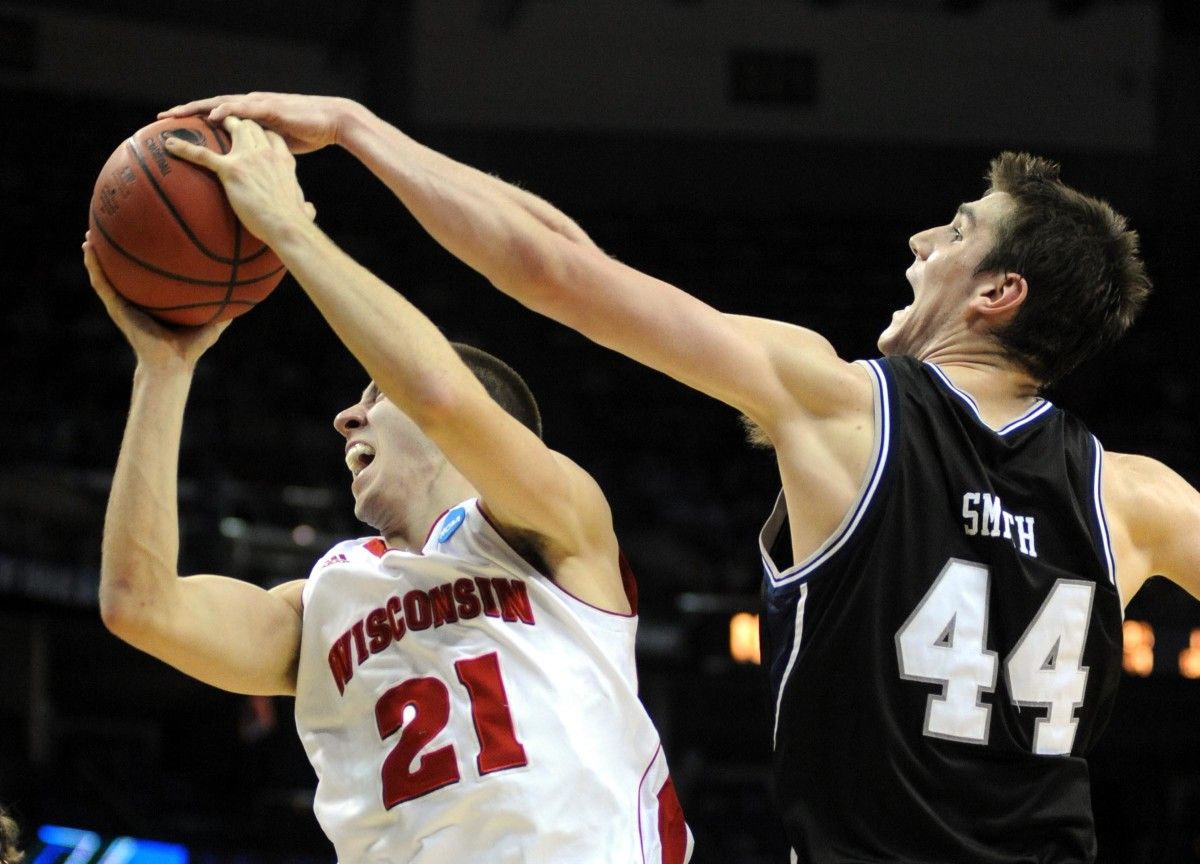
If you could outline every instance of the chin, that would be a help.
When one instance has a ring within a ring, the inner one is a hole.
[[[369,502],[356,498],[353,512],[356,519],[361,522],[373,528],[377,527],[376,522],[371,513]]]

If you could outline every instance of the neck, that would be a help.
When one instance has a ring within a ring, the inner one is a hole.
[[[960,357],[928,357],[923,359],[936,364],[960,388],[970,393],[979,401],[1028,403],[1038,396],[1042,385],[1028,372],[1010,361]]]
[[[410,495],[409,506],[398,522],[379,529],[389,548],[398,549],[419,553],[423,547],[432,525],[446,510],[462,501],[478,495],[472,486],[447,462],[443,463],[420,494]]]
[[[1008,360],[1000,360],[960,357],[944,357],[940,359],[930,357],[925,359],[936,364],[955,386],[971,395],[984,422],[994,429],[998,429],[1027,412],[1038,395],[1040,384],[1027,371]]]
[[[1021,365],[1013,360],[993,338],[982,340],[968,331],[946,339],[918,353],[919,359],[938,365],[958,387],[971,393],[977,400],[1028,403],[1038,395],[1043,385]]]

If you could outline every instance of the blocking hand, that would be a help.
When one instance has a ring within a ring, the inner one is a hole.
[[[281,136],[292,153],[301,154],[339,143],[341,125],[350,112],[358,108],[357,104],[346,98],[260,92],[253,92],[248,94],[217,96],[181,104],[159,113],[158,118],[189,116],[196,114],[205,115],[211,122],[222,122],[229,116],[252,120]]]

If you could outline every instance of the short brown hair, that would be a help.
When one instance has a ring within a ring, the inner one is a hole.
[[[542,422],[539,407],[529,387],[518,373],[498,358],[476,347],[455,341],[452,346],[488,393],[502,408],[541,438],[542,434]]]
[[[1103,201],[1078,192],[1060,181],[1058,164],[1029,154],[1006,151],[992,161],[986,176],[990,192],[1004,192],[1014,199],[1015,209],[999,223],[993,248],[975,272],[1018,272],[1028,283],[1028,295],[1014,319],[995,336],[1006,350],[1030,370],[1043,384],[1051,384],[1124,334],[1134,320],[1152,287],[1139,254],[1138,233],[1127,228],[1126,219]]]

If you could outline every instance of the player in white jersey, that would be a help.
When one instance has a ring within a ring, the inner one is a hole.
[[[269,590],[215,574],[179,577],[176,475],[184,407],[195,364],[225,325],[169,330],[129,307],[111,290],[86,242],[85,259],[93,285],[137,354],[132,403],[106,515],[101,574],[101,611],[108,629],[129,643],[212,685],[246,694],[295,694],[297,726],[320,779],[315,810],[342,863],[559,862],[566,864],[683,864],[693,844],[679,808],[657,733],[637,698],[634,659],[637,593],[619,552],[606,499],[588,473],[541,442],[536,405],[516,373],[483,352],[454,346],[411,304],[344,254],[313,222],[285,142],[253,122],[228,119],[233,149],[223,156],[171,139],[169,151],[216,171],[245,227],[272,247],[373,380],[359,400],[334,420],[345,441],[357,516],[382,536],[339,544],[303,579]]]
[[[307,583],[296,712],[301,738],[320,779],[314,810],[344,860],[467,861],[486,848],[489,861],[663,861],[658,819],[675,811],[658,737],[638,700],[632,660],[636,618],[591,607],[542,576],[512,549],[472,499],[453,507],[434,525],[423,551],[388,550],[381,542],[350,541],[339,545],[315,568]],[[380,763],[381,738],[390,750]]]

